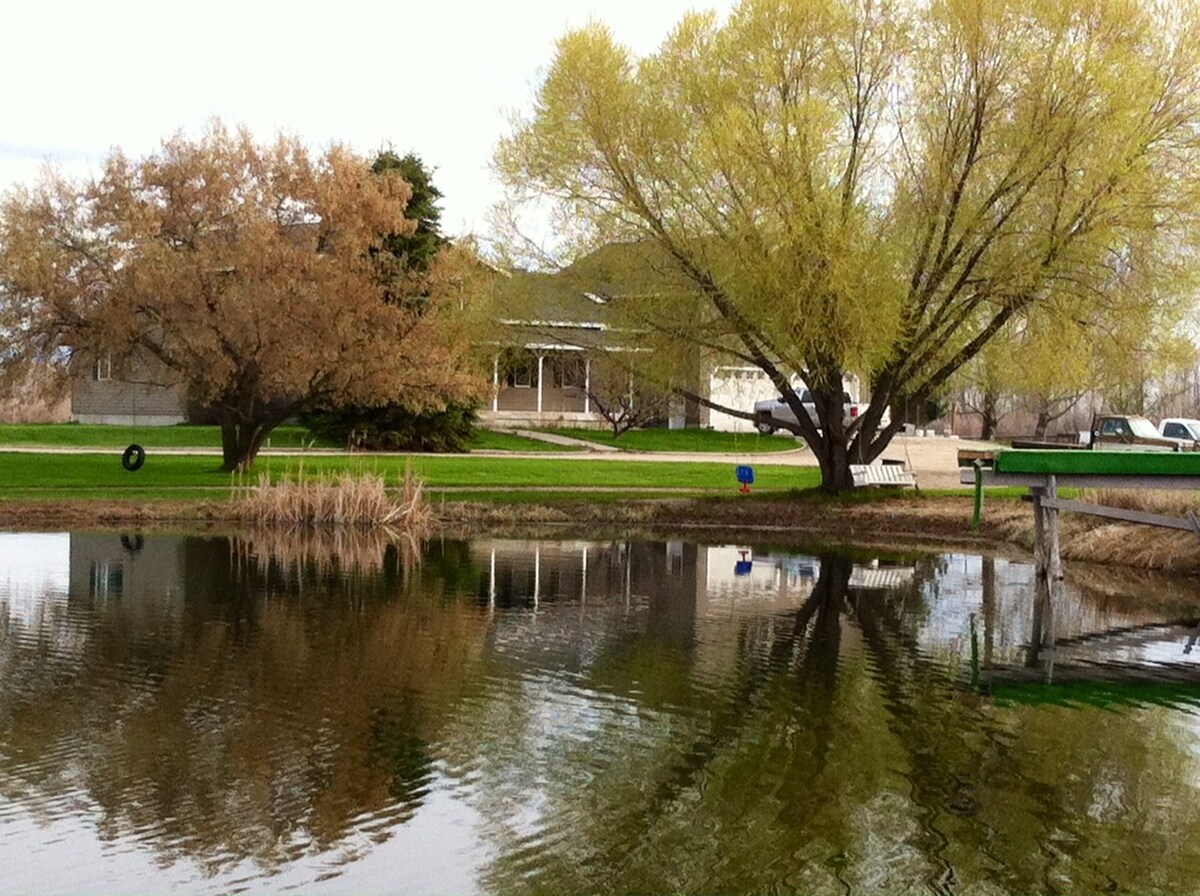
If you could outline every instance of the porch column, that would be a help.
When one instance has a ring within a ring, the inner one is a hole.
[[[585,357],[585,375],[584,398],[584,413],[590,413],[590,358]]]
[[[495,549],[492,548],[490,554],[489,596],[489,600],[488,605],[490,610],[494,610],[496,598],[496,556]]]
[[[535,547],[534,591],[533,595],[534,599],[534,606],[535,610],[539,607],[540,599],[540,541]]]
[[[543,383],[544,355],[539,354],[537,368],[537,404],[536,408],[538,413],[541,414],[543,409]]]
[[[499,370],[498,355],[494,355],[493,362],[493,378],[492,382],[493,386],[492,411],[497,413],[498,409],[499,377]]]

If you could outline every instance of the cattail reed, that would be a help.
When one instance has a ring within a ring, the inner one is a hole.
[[[311,479],[284,479],[273,483],[264,473],[256,486],[234,490],[235,516],[241,520],[265,526],[292,527],[385,527],[402,530],[411,537],[422,538],[429,531],[430,511],[424,501],[422,484],[409,467],[398,490],[388,491],[381,476],[371,473],[356,475],[345,473],[339,475],[323,474]]]

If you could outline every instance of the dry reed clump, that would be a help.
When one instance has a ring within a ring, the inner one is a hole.
[[[1200,573],[1200,541],[1195,532],[1107,520],[1088,515],[1068,512],[1059,515],[1061,551],[1064,559],[1181,573]],[[1081,490],[1079,500],[1089,503],[1178,517],[1197,509],[1195,493],[1164,490],[1139,492],[1131,489],[1098,490]],[[1025,507],[1021,513],[1013,514],[993,523],[991,530],[996,536],[1032,550],[1034,541],[1032,508]]]
[[[1122,523],[1099,523],[1092,517],[1085,521],[1076,521],[1062,532],[1064,558],[1094,562],[1115,563],[1141,569],[1151,569],[1180,572],[1196,570],[1200,544],[1195,533]]]
[[[1118,508],[1166,515],[1183,516],[1190,512],[1200,514],[1200,492],[1164,489],[1154,490],[1124,489],[1085,489],[1080,492],[1080,500],[1089,503]]]
[[[307,480],[284,479],[274,483],[265,475],[261,476],[257,485],[234,493],[235,516],[239,519],[265,526],[295,527],[300,526],[384,526],[402,530],[411,537],[422,538],[428,533],[431,521],[429,510],[424,500],[422,483],[408,468],[399,490],[390,495],[381,476],[374,474],[332,476],[323,475]]]
[[[258,527],[234,537],[231,548],[238,566],[274,564],[286,572],[309,569],[325,574],[353,571],[376,573],[383,569],[387,561],[389,549],[395,547],[400,568],[404,573],[420,564],[420,541],[411,534],[383,526],[369,528],[337,526],[316,528],[315,527]]]

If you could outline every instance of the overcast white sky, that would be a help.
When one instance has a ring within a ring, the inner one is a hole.
[[[423,0],[419,2],[210,0],[197,4],[166,3],[161,0],[8,0],[0,17],[4,38],[0,61],[0,81],[5,87],[0,116],[0,190],[34,179],[46,159],[73,176],[88,173],[115,146],[135,156],[152,151],[163,137],[182,129],[194,134],[212,116],[249,127],[264,140],[285,129],[317,147],[341,140],[366,155],[390,143],[398,152],[415,151],[435,170],[435,184],[443,191],[443,227],[449,234],[486,233],[486,210],[501,194],[488,169],[494,146],[515,110],[528,110],[539,76],[551,59],[555,40],[567,29],[595,19],[608,24],[618,39],[640,54],[653,51],[687,9],[729,10],[732,0]]]

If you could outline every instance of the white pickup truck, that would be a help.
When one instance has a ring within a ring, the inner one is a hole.
[[[792,431],[797,422],[796,417],[792,410],[781,397],[756,402],[754,409],[754,418],[755,426],[762,434],[772,434],[778,429],[786,429]],[[868,405],[854,402],[848,392],[843,392],[843,426],[848,427],[859,417],[866,412]],[[801,389],[800,394],[801,403],[814,425],[820,427],[812,395],[809,389]],[[890,414],[885,410],[880,426],[886,426],[890,421]]]
[[[1158,434],[1164,438],[1172,439],[1180,446],[1181,450],[1194,450],[1200,443],[1200,420],[1188,418],[1166,418],[1161,420],[1158,426]]]

